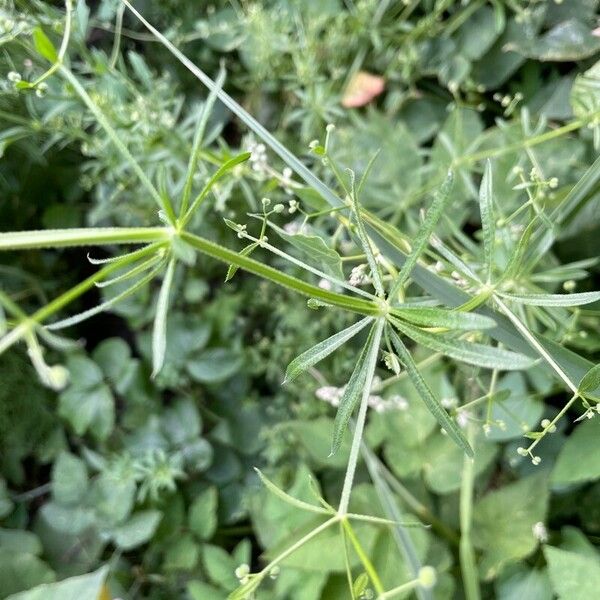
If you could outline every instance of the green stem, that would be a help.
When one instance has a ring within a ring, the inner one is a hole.
[[[312,530],[270,562],[258,575],[260,577],[266,576],[272,568],[284,560],[295,552],[313,538],[315,537],[335,523],[341,519],[336,515],[326,521],[319,526]]]
[[[516,328],[529,343],[543,358],[573,393],[577,394],[577,387],[554,359],[539,342],[529,329],[524,324],[508,307],[499,297],[495,295],[494,300],[502,312],[506,315]]]
[[[103,128],[112,142],[132,168],[143,185],[160,208],[164,210],[171,223],[175,223],[176,217],[170,202],[159,193],[147,176],[139,164],[119,137],[102,111],[89,95],[85,89],[71,71],[63,65],[60,65],[59,71],[64,78],[70,83]]]
[[[382,474],[385,468],[381,462],[369,448],[363,442],[360,449],[379,498],[382,507],[387,517],[399,523],[402,516],[398,508],[397,502]],[[417,577],[422,566],[414,544],[408,532],[400,525],[395,525],[391,531],[395,541],[413,577]],[[418,587],[415,591],[418,600],[433,600],[433,596],[430,591],[424,588]]]
[[[410,493],[408,489],[381,463],[377,465],[386,481],[393,490],[404,502],[410,511],[423,521],[431,526],[434,531],[455,546],[459,544],[459,537],[456,532],[435,516],[426,506]],[[379,460],[375,457],[373,457],[375,461]]]
[[[345,532],[351,542],[373,585],[377,593],[380,594],[384,593],[385,589],[375,568],[361,544],[352,527],[347,518],[342,518],[341,522]]]
[[[375,327],[373,342],[370,353],[366,358],[366,376],[359,410],[354,431],[351,449],[344,481],[338,512],[341,515],[346,515],[348,511],[348,506],[361,445],[366,418],[368,403],[380,348],[382,334],[385,320],[380,318]]]
[[[72,0],[66,0],[65,3],[66,9],[64,33],[59,50],[56,61],[50,68],[34,81],[30,84],[31,88],[34,88],[51,76],[62,66],[67,49],[71,34],[72,14]]]
[[[377,315],[381,312],[378,303],[360,298],[355,298],[323,289],[286,274],[246,256],[242,255],[208,240],[186,232],[181,232],[181,238],[194,248],[211,257],[226,263],[235,265],[242,269],[287,288],[307,296],[316,298],[326,303],[357,313],[367,315]]]
[[[344,548],[345,569],[347,581],[350,594],[352,600],[356,600],[356,597],[354,593],[354,590],[352,574],[350,562],[350,558],[348,544],[348,537],[344,527],[343,522],[340,522],[340,534],[341,532]]]
[[[463,466],[460,493],[460,523],[461,535],[459,548],[460,562],[466,600],[480,600],[479,582],[474,551],[471,540],[471,532],[473,493],[475,472],[474,465],[474,459],[465,456],[463,460]],[[467,433],[468,441],[472,447],[474,443],[474,434],[473,425],[469,423]]]
[[[148,243],[169,240],[171,233],[164,227],[139,227],[135,228],[82,228],[30,231],[0,233],[0,251],[9,251],[16,250],[84,246],[114,244],[131,244]]]
[[[459,166],[505,155],[525,148],[529,148],[554,139],[573,131],[578,130],[596,117],[600,112],[594,112],[582,118],[573,121],[563,126],[553,130],[516,143],[479,152],[459,157],[454,161],[453,166]]]
[[[383,593],[378,596],[378,600],[389,600],[414,589],[419,585],[419,579],[414,579],[388,591]]]

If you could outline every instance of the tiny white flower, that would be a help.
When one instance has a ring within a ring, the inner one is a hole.
[[[544,523],[540,521],[536,523],[532,526],[532,532],[534,537],[540,542],[544,543],[548,541],[548,534],[547,529]]]
[[[461,428],[465,428],[467,425],[469,420],[469,416],[468,411],[462,411],[459,412],[456,418],[456,420],[458,424]]]
[[[322,386],[316,390],[315,394],[318,399],[328,403],[335,407],[338,407],[340,399],[343,393],[343,388],[339,388],[334,386]]]

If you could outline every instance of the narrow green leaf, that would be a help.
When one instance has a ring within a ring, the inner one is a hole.
[[[381,147],[375,151],[375,152],[367,164],[367,165],[359,182],[356,190],[356,194],[359,199],[363,188],[368,178],[373,167],[375,162],[379,156],[381,152]]]
[[[250,158],[251,154],[250,152],[243,152],[228,160],[220,166],[216,172],[212,175],[202,190],[195,199],[190,207],[181,220],[181,225],[185,226],[189,221],[195,212],[201,205],[214,185],[224,176],[238,165],[246,161]]]
[[[58,54],[53,44],[40,27],[36,27],[33,31],[33,40],[36,51],[45,59],[52,63],[56,63],[58,60]]]
[[[248,256],[259,246],[258,242],[253,242],[242,249],[239,253],[239,255],[244,256]],[[225,283],[229,282],[232,279],[239,268],[237,265],[231,264],[228,269],[226,274]]]
[[[225,80],[225,70],[221,68],[215,82],[215,87],[210,91],[207,99],[202,108],[195,133],[192,150],[189,161],[186,176],[186,180],[184,185],[180,210],[180,215],[185,215],[190,201],[192,190],[194,177],[202,149],[202,143],[208,120],[212,111],[219,92],[222,88]]]
[[[158,190],[161,198],[163,209],[167,218],[167,222],[172,224],[176,222],[176,217],[169,193],[167,182],[167,168],[161,167],[158,172]]]
[[[91,257],[88,252],[87,258],[90,263],[94,265],[113,263],[118,262],[122,260],[126,260],[133,259],[140,255],[144,256],[148,254],[148,250],[150,246],[145,246],[134,251],[120,255],[99,259]],[[153,248],[158,249],[162,244],[158,242],[152,245]]]
[[[525,229],[522,236],[519,239],[513,251],[503,275],[500,279],[501,282],[512,278],[516,276],[523,262],[533,231],[537,224],[538,219],[537,214],[531,221]]]
[[[454,420],[448,414],[435,396],[418,369],[410,353],[398,335],[389,327],[390,339],[395,350],[398,355],[400,360],[404,365],[411,381],[418,392],[427,408],[436,419],[441,427],[445,430],[452,440],[470,457],[474,456],[473,450],[462,432]]]
[[[130,287],[112,298],[94,307],[67,318],[55,322],[45,327],[49,330],[60,330],[77,324],[107,310],[118,303],[136,292],[152,280],[158,272],[161,265],[158,266]]]
[[[362,597],[368,586],[369,582],[369,578],[367,574],[363,572],[354,580],[352,587],[352,595],[357,598]]]
[[[355,367],[341,397],[334,423],[334,427],[332,443],[331,455],[334,455],[340,447],[344,433],[347,429],[348,423],[365,387],[365,383],[368,375],[367,371],[369,364],[369,358],[374,350],[373,347],[377,326],[375,326],[369,331],[369,336],[359,356]]]
[[[379,308],[375,303],[366,299],[341,294],[320,288],[253,259],[247,256],[243,256],[229,249],[219,245],[211,241],[183,231],[180,235],[192,246],[205,254],[228,264],[234,264],[247,271],[299,293],[351,311],[366,315],[375,315],[379,313]]]
[[[154,265],[162,259],[159,255],[154,255],[122,274],[110,279],[102,280],[96,283],[96,287],[103,288],[125,281],[139,274]]]
[[[152,377],[155,377],[160,371],[164,362],[166,346],[166,335],[167,317],[169,302],[169,296],[174,274],[176,262],[174,258],[169,262],[165,276],[158,297],[152,337],[152,348],[153,364]]]
[[[454,176],[450,170],[443,184],[435,194],[433,202],[427,212],[424,220],[413,242],[411,251],[403,265],[399,275],[393,285],[390,295],[393,299],[401,287],[408,279],[419,258],[427,246],[430,237],[442,214],[450,197],[454,182]]]
[[[600,292],[581,292],[583,293],[561,294],[515,294],[499,293],[501,297],[523,304],[536,306],[559,307],[579,306],[592,303],[600,300]]]
[[[598,392],[598,388],[600,388],[600,363],[591,368],[580,381],[578,388],[578,393],[582,396],[596,400],[600,400],[600,395]]]
[[[491,281],[495,238],[495,219],[493,205],[493,188],[491,163],[489,159],[486,162],[484,173],[481,183],[479,194],[479,204],[483,235],[484,255],[486,270],[486,275],[488,283]]]
[[[323,514],[330,514],[331,511],[319,506],[313,505],[293,497],[282,490],[272,482],[257,468],[254,469],[267,489],[286,503],[302,510]]]
[[[437,334],[430,333],[392,317],[390,321],[398,330],[418,343],[462,362],[485,368],[504,370],[517,370],[529,368],[534,363],[533,359],[523,355],[499,348],[476,343],[453,339]]]
[[[357,233],[362,247],[367,259],[373,280],[373,284],[378,295],[382,297],[385,295],[380,268],[373,253],[371,242],[366,232],[365,227],[361,215],[361,210],[358,197],[358,194],[355,183],[355,173],[349,170],[351,178],[351,195],[353,211],[355,217]]]
[[[296,248],[305,256],[310,259],[314,264],[318,265],[325,274],[332,276],[339,280],[343,280],[342,262],[339,254],[334,249],[329,247],[321,237],[316,235],[308,235],[300,233],[294,234],[289,234],[283,229],[270,222],[269,227],[278,233],[283,239]]]
[[[302,373],[326,357],[357,334],[369,323],[373,320],[370,316],[363,319],[317,344],[294,359],[288,366],[285,376],[284,384],[294,380]]]
[[[115,147],[116,147],[135,173],[140,181],[160,208],[167,212],[166,208],[163,204],[163,199],[139,164],[114,129],[105,114],[101,109],[94,101],[72,72],[63,65],[61,65],[59,71],[64,78],[68,81],[96,118],[98,122],[105,131]]]
[[[458,330],[476,330],[493,328],[497,325],[494,320],[489,317],[475,313],[467,312],[462,312],[435,307],[399,307],[391,309],[392,314],[413,324],[425,327],[440,327]]]

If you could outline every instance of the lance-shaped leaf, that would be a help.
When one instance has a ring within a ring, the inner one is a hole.
[[[437,307],[400,307],[392,309],[392,314],[397,317],[416,325],[427,327],[440,327],[458,330],[472,330],[487,329],[495,327],[496,323],[492,318],[474,313],[449,310]]]
[[[561,307],[578,306],[592,303],[600,300],[600,292],[581,292],[583,293],[561,294],[514,294],[500,293],[499,295],[507,299],[523,304],[536,306],[555,307]]]
[[[242,249],[239,253],[239,255],[244,256],[248,256],[259,246],[259,242],[253,242]],[[237,265],[231,264],[228,269],[226,274],[225,283],[229,282],[232,279],[239,268]]]
[[[330,514],[334,511],[302,501],[286,493],[269,480],[259,469],[255,468],[255,470],[262,482],[268,490],[285,502],[302,510],[323,514]]]
[[[419,371],[410,353],[396,332],[389,328],[389,333],[391,342],[400,360],[405,367],[411,381],[428,409],[436,419],[440,425],[448,434],[453,441],[470,457],[474,456],[473,450],[458,426],[441,405]]]
[[[518,273],[521,267],[532,235],[537,224],[538,219],[537,214],[525,229],[522,235],[518,241],[509,260],[508,264],[500,280],[503,281],[515,277]]]
[[[169,302],[170,291],[172,284],[176,263],[175,259],[170,259],[165,276],[162,283],[157,302],[152,338],[153,368],[152,377],[156,376],[162,368],[164,362],[166,346],[166,337],[167,317]]]
[[[357,334],[369,323],[373,320],[370,316],[363,319],[317,344],[293,360],[289,365],[286,371],[284,383],[292,381],[305,371],[326,357]]]
[[[50,62],[53,63],[57,62],[59,58],[56,48],[40,27],[36,27],[32,33],[35,49],[41,56]]]
[[[332,444],[331,455],[335,454],[341,445],[343,435],[347,428],[350,419],[364,389],[369,373],[370,363],[375,361],[370,360],[374,351],[375,336],[376,325],[371,329],[367,340],[360,354],[355,367],[341,397],[337,413],[335,418]]]
[[[212,175],[181,220],[181,226],[185,226],[189,221],[195,212],[200,206],[211,190],[214,185],[223,177],[238,165],[246,161],[250,158],[251,154],[250,152],[243,152],[228,160],[220,166],[216,172]]]
[[[581,380],[578,387],[578,395],[595,400],[600,400],[600,364],[590,369]]]
[[[486,162],[484,173],[481,183],[479,194],[479,204],[483,235],[484,255],[486,270],[486,277],[488,282],[491,281],[495,235],[495,219],[493,207],[493,192],[491,163],[488,158]]]
[[[449,171],[447,176],[444,182],[434,196],[434,199],[426,214],[425,218],[413,242],[412,249],[405,262],[396,280],[389,296],[393,298],[401,287],[408,279],[419,258],[425,249],[429,241],[430,237],[442,214],[445,208],[453,187],[454,179],[452,171]]]
[[[158,255],[154,255],[124,273],[113,278],[102,280],[95,283],[96,287],[103,288],[128,280],[147,270],[161,260],[162,257]]]
[[[390,321],[400,332],[422,345],[462,362],[485,368],[504,370],[519,370],[528,368],[534,364],[533,359],[523,355],[495,347],[450,338],[437,334],[433,334],[401,321],[392,317]]]
[[[158,272],[161,265],[159,265],[127,289],[110,299],[94,307],[53,323],[45,327],[49,330],[57,330],[67,328],[90,318],[95,315],[105,311],[136,292],[152,280]]]
[[[207,99],[202,108],[194,138],[192,150],[189,161],[182,196],[180,210],[180,214],[184,215],[187,210],[192,191],[194,178],[196,171],[202,148],[202,143],[209,117],[212,112],[217,97],[217,93],[222,89],[225,78],[225,71],[222,67],[215,82],[215,87],[211,90]]]
[[[372,250],[371,242],[366,232],[364,224],[362,220],[359,201],[358,197],[358,193],[355,182],[355,175],[353,171],[349,170],[351,181],[351,195],[353,212],[355,217],[357,233],[362,247],[368,262],[374,286],[378,295],[383,297],[384,293],[383,282],[379,266]],[[363,179],[359,188],[362,187]]]

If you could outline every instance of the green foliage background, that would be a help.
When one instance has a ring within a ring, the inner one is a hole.
[[[201,256],[184,272],[177,269],[168,317],[166,363],[152,380],[151,334],[158,284],[154,283],[105,314],[67,331],[75,343],[66,351],[47,350],[48,363],[63,361],[71,374],[68,386],[58,393],[41,386],[22,346],[0,356],[0,598],[64,598],[66,588],[42,588],[24,595],[10,595],[67,578],[75,597],[222,599],[239,585],[235,569],[245,563],[256,569],[315,525],[316,518],[284,503],[260,484],[254,466],[294,497],[313,503],[315,485],[329,502],[337,502],[349,451],[349,435],[336,455],[328,458],[335,411],[314,394],[319,387],[345,385],[357,359],[360,341],[354,340],[309,373],[282,387],[286,367],[301,351],[353,323],[349,314],[307,308],[305,299],[240,271],[226,284],[223,265]],[[496,274],[503,273],[527,223],[508,217],[528,200],[537,213],[552,214],[597,158],[600,144],[600,88],[598,4],[595,0],[476,0],[200,2],[145,0],[135,6],[202,69],[216,78],[221,62],[227,70],[225,89],[327,182],[335,182],[329,165],[308,151],[312,139],[324,140],[326,124],[335,123],[330,155],[361,177],[375,150],[382,150],[363,194],[363,205],[411,239],[451,163],[457,182],[436,235],[469,265],[482,263],[478,190],[484,158],[491,157],[497,215]],[[537,448],[539,467],[516,452],[526,434],[557,414],[570,398],[539,361],[527,370],[499,374],[495,390],[507,392],[483,414],[469,411],[466,423],[475,451],[471,537],[482,598],[591,599],[600,587],[600,459],[597,450],[600,419],[577,404]],[[0,9],[3,78],[0,82],[0,229],[7,231],[93,226],[143,226],[156,222],[156,206],[70,85],[54,74],[37,90],[17,90],[17,77],[32,82],[48,65],[31,51],[33,29],[39,25],[58,46],[65,17],[60,3],[6,0]],[[69,58],[71,67],[149,177],[175,195],[184,176],[205,91],[116,1],[77,2]],[[421,519],[432,527],[407,530],[418,561],[439,571],[432,598],[474,598],[460,571],[461,489],[466,473],[461,450],[442,432],[407,378],[381,370],[376,394],[396,408],[371,412],[365,434],[370,450],[385,464],[400,511],[407,520]],[[310,219],[304,240],[293,234],[302,220],[291,201],[310,213],[325,209],[324,201],[289,175],[269,152],[262,161],[258,140],[217,101],[207,126],[197,180],[204,181],[218,164],[242,151],[253,150],[253,158],[215,186],[210,207],[192,221],[196,232],[236,250],[243,248],[223,219],[256,225],[246,214],[259,212],[263,196],[286,205],[269,237],[288,252],[348,277],[356,249],[331,219]],[[520,293],[597,290],[600,189],[596,181],[576,210],[552,231],[553,238],[519,275]],[[261,600],[333,600],[349,598],[342,539],[329,530],[288,558],[255,596]],[[83,248],[2,254],[0,287],[28,314],[94,271]],[[598,303],[572,309],[520,306],[519,315],[534,329],[595,363],[600,347]],[[470,401],[482,373],[418,346],[411,348],[431,389],[452,409]],[[355,530],[387,588],[411,579],[410,561],[398,551],[391,531],[360,522]],[[362,109],[343,108],[341,100],[348,84],[361,69],[384,77],[386,91]],[[365,465],[360,464],[351,511],[386,517]],[[115,294],[115,287],[94,289],[71,309],[84,310]],[[296,276],[301,271],[258,247],[259,259]],[[363,571],[357,556],[349,557],[354,578]],[[440,272],[450,282],[460,280],[447,265]],[[431,250],[426,259],[435,271],[437,257]],[[117,251],[91,250],[96,259]]]

